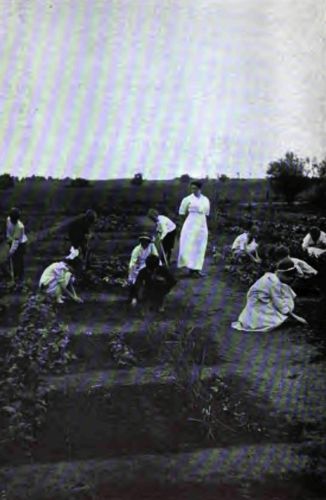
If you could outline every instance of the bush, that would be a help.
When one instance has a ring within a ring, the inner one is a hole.
[[[65,366],[73,356],[67,350],[68,341],[67,328],[56,320],[56,312],[54,303],[46,297],[37,295],[30,295],[27,299],[19,319],[19,325],[14,335],[8,336],[6,340],[7,346],[2,352],[2,357],[0,365],[0,414],[2,438],[4,442],[17,440],[21,445],[35,440],[35,432],[41,426],[45,419],[47,407],[47,396],[51,388],[46,381],[44,375],[50,372],[55,372]]]
[[[138,186],[142,185],[144,180],[143,178],[143,174],[141,173],[136,173],[131,181],[131,184],[134,185]]]
[[[5,174],[0,175],[0,189],[4,190],[7,189],[14,187],[15,184],[14,177],[7,173],[3,173]]]
[[[82,178],[77,178],[71,180],[69,185],[66,187],[79,188],[83,188],[90,187],[91,185],[89,180]]]
[[[305,193],[303,199],[309,203],[310,204],[321,210],[326,209],[326,181],[322,181],[313,186],[312,188]]]
[[[186,184],[190,183],[191,179],[190,175],[186,174],[184,174],[180,176],[179,181],[182,183]]]
[[[309,186],[310,180],[307,175],[306,165],[306,161],[299,158],[291,152],[287,152],[285,157],[270,163],[267,170],[267,176],[270,178],[272,187],[276,194],[282,195],[288,203],[292,203],[295,199],[297,195]]]

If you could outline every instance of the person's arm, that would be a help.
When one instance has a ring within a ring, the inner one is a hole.
[[[131,254],[129,265],[128,280],[131,281],[133,280],[133,275],[137,269],[138,266],[139,250],[138,246],[134,248]]]
[[[210,215],[210,202],[208,198],[206,198],[207,202],[206,201],[205,213],[206,217],[209,217]]]
[[[309,247],[311,243],[311,238],[309,232],[304,238],[302,244],[302,248],[303,250],[307,250],[308,246]]]
[[[9,250],[9,255],[12,256],[17,250],[19,246],[19,244],[22,239],[24,231],[23,227],[19,226],[15,228],[15,236],[13,237],[11,237],[10,244],[11,242],[11,246]]]
[[[187,196],[186,198],[183,199],[180,205],[179,212],[178,211],[179,217],[179,223],[181,227],[183,226],[184,222],[188,215],[189,209],[189,203],[190,203]]]
[[[12,235],[10,231],[10,223],[9,216],[6,221],[6,238],[8,243],[11,243],[13,240]]]
[[[326,234],[322,232],[320,236],[320,238],[318,244],[319,248],[321,249],[325,249],[326,247]]]
[[[290,299],[290,297],[284,297],[281,292],[281,287],[282,285],[278,283],[273,283],[270,290],[270,294],[273,304],[278,311],[282,314],[285,315],[289,315],[291,311],[292,312],[294,308],[294,304],[293,299]]]
[[[63,289],[64,293],[70,297],[75,301],[79,303],[83,303],[84,302],[77,294],[74,287],[73,283],[70,281],[67,287]]]

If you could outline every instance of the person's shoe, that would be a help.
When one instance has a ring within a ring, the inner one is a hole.
[[[63,298],[61,297],[59,298],[58,298],[56,302],[59,304],[63,304],[64,302]]]

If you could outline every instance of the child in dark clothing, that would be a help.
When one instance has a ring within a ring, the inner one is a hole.
[[[96,221],[97,215],[95,211],[91,210],[87,210],[86,214],[78,218],[71,223],[68,228],[69,239],[73,249],[78,250],[79,255],[81,256],[84,261],[84,267],[88,268],[89,264],[90,256],[89,240],[91,239],[91,229]]]
[[[140,270],[135,283],[135,293],[136,297],[133,298],[132,305],[136,305],[139,300],[142,303],[151,310],[161,311],[165,310],[163,305],[165,297],[176,284],[176,280],[166,267],[160,265],[160,260],[156,255],[150,254],[146,260],[146,267]]]

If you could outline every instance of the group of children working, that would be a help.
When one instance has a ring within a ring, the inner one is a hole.
[[[232,323],[233,328],[246,331],[268,331],[278,326],[290,317],[302,323],[306,323],[304,319],[294,314],[294,299],[296,295],[290,285],[299,278],[312,279],[318,273],[313,267],[303,260],[292,257],[286,247],[277,247],[274,256],[277,262],[276,271],[266,273],[254,283],[247,293],[247,304],[236,322]],[[156,231],[154,236],[144,233],[139,236],[139,243],[132,251],[129,264],[128,281],[130,289],[130,304],[135,307],[139,302],[156,310],[163,310],[164,298],[175,285],[176,280],[169,270],[177,229],[176,224],[166,216],[159,214],[155,209],[150,209],[147,216],[156,224]],[[68,234],[71,245],[70,252],[65,258],[48,266],[41,275],[38,285],[41,291],[55,298],[58,303],[63,303],[66,296],[77,302],[82,302],[74,287],[77,275],[89,266],[92,231],[97,215],[93,210],[88,210],[86,214],[73,221],[69,226]],[[191,195],[183,199],[180,206],[179,214],[186,217],[181,231],[177,267],[187,267],[193,277],[203,276],[202,269],[206,250],[208,233],[206,219],[209,214],[209,200],[201,194],[201,183],[193,182]],[[9,251],[9,260],[12,277],[19,283],[24,279],[24,256],[27,239],[18,208],[13,208],[8,216],[6,234]],[[246,260],[259,264],[261,260],[257,239],[258,227],[252,226],[249,230],[237,237],[232,246],[232,253],[235,259],[241,261]],[[302,247],[308,255],[319,259],[326,255],[326,233],[313,226],[302,242]]]
[[[273,251],[273,257],[276,264],[276,271],[266,273],[251,286],[247,294],[246,304],[237,321],[232,323],[233,329],[252,332],[264,332],[272,330],[284,323],[287,319],[293,319],[306,326],[306,320],[294,313],[296,292],[292,289],[299,290],[310,288],[317,290],[316,282],[317,270],[304,260],[291,256],[288,248],[284,246],[278,246]],[[231,248],[233,258],[237,261],[244,261],[260,263],[261,259],[258,252],[259,245],[256,240],[258,233],[258,227],[252,226],[249,230],[236,238]],[[312,227],[302,242],[302,248],[308,256],[317,259],[326,257],[326,234],[317,227]]]

